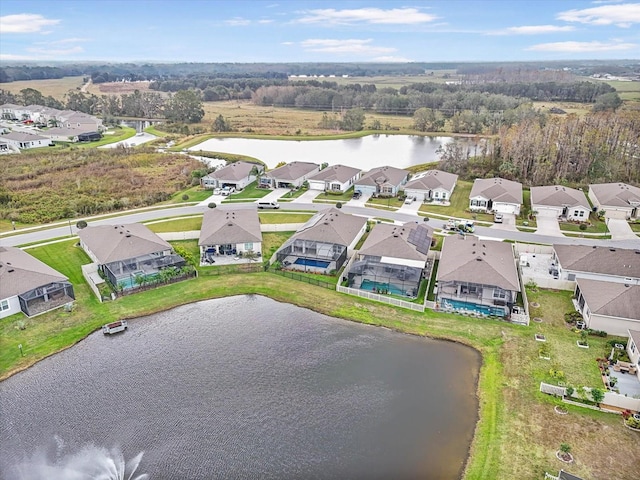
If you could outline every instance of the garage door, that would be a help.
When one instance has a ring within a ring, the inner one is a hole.
[[[405,195],[411,197],[412,197],[416,200],[422,202],[424,201],[424,191],[414,190],[410,189],[406,189],[408,190],[405,190]]]
[[[376,187],[374,186],[364,186],[356,185],[354,190],[360,190],[363,194],[367,195],[371,195],[375,193],[376,191]]]
[[[498,204],[494,203],[493,207],[494,211],[507,214],[515,214],[516,210],[516,206],[508,204]]]
[[[309,185],[309,189],[314,190],[318,190],[323,191],[325,187],[325,182],[323,181],[314,181],[310,180],[308,181]]]
[[[627,211],[622,211],[607,209],[606,212],[605,217],[609,218],[626,220],[628,213]]]
[[[533,209],[534,210],[538,212],[537,216],[539,217],[556,218],[562,213],[555,209],[549,208],[544,208],[538,207]]]

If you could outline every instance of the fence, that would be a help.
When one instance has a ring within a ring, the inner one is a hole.
[[[360,297],[365,298],[387,304],[420,312],[424,312],[424,305],[407,302],[399,299],[362,290],[337,285],[337,291],[343,293]]]
[[[592,405],[576,401],[579,397],[580,390],[584,391],[586,395],[590,397],[591,388],[585,387],[581,388],[576,388],[571,397],[566,398],[566,388],[548,384],[541,382],[540,387],[541,392],[562,397],[563,402],[582,407],[616,413],[620,413],[620,410],[640,411],[640,399],[627,396],[613,392],[604,392],[604,397],[599,406]],[[615,409],[614,411],[607,407]],[[570,399],[575,398],[575,400]]]
[[[258,263],[248,263],[224,265],[219,265],[214,268],[201,269],[198,274],[201,276],[216,276],[239,273],[255,273],[264,271],[264,265],[260,262]]]
[[[522,280],[525,285],[533,281],[539,288],[571,291],[575,290],[575,281],[571,281],[527,275],[523,273],[522,276]]]
[[[82,274],[90,288],[96,296],[101,303],[102,301],[102,296],[94,280],[97,275],[101,282],[105,282],[98,276],[98,266],[94,263],[90,263],[92,264],[81,265]]]
[[[299,281],[305,282],[310,284],[333,290],[335,289],[335,284],[323,281],[318,279],[288,271],[282,270],[278,270],[272,269],[271,272],[285,277]]]

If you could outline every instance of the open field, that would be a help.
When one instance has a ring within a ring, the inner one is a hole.
[[[573,473],[589,479],[635,479],[640,453],[634,448],[638,435],[622,427],[620,416],[568,406],[569,415],[559,416],[552,409],[559,401],[538,392],[539,381],[555,381],[550,372],[552,367],[563,372],[563,378],[568,384],[597,386],[599,380],[595,358],[602,355],[604,339],[589,337],[590,350],[580,349],[575,345],[576,335],[564,325],[563,314],[571,308],[571,292],[528,291],[529,300],[541,305],[531,313],[544,319],[542,323],[524,327],[497,321],[476,319],[428,311],[423,314],[395,308],[347,296],[268,273],[214,275],[204,274],[192,280],[158,288],[102,304],[94,300],[79,273],[79,264],[89,262],[83,252],[71,241],[29,249],[32,254],[68,276],[76,289],[76,307],[73,312],[55,311],[26,321],[26,331],[14,328],[15,322],[25,317],[18,315],[0,320],[0,373],[3,377],[79,340],[105,323],[116,319],[140,316],[198,300],[250,293],[268,296],[278,301],[292,302],[315,311],[348,320],[383,326],[403,332],[458,341],[474,347],[483,354],[483,362],[478,387],[480,413],[465,479],[542,479],[545,471],[556,472],[562,466],[554,456],[562,441],[570,444],[576,461],[570,466]],[[279,247],[291,232],[265,234],[265,253]],[[539,342],[534,341],[533,333],[545,333],[550,350],[551,360],[538,359]],[[22,357],[14,346],[22,342],[26,356]]]
[[[60,79],[30,80],[10,82],[0,84],[0,89],[8,91],[14,94],[19,94],[22,89],[32,88],[39,91],[45,96],[51,96],[58,100],[63,101],[66,93],[70,90],[79,90],[83,84],[83,76],[76,77],[64,77]]]
[[[335,82],[339,85],[349,85],[358,84],[362,85],[369,84],[374,84],[378,89],[388,87],[394,88],[398,89],[403,86],[415,83],[444,83],[448,81],[455,81],[460,79],[455,68],[451,70],[432,70],[423,75],[374,76],[353,76],[345,77],[339,76],[333,77],[311,78],[302,79],[298,78],[290,79],[293,81],[303,81],[307,80]]]

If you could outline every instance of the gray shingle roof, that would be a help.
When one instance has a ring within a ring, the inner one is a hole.
[[[282,180],[288,180],[292,181],[300,178],[319,168],[319,165],[313,163],[294,161],[283,166],[267,172],[264,176],[275,179]]]
[[[574,245],[564,245],[554,244],[553,246],[560,264],[563,269],[581,272],[586,272],[625,277],[640,278],[640,250],[625,249],[609,247]]]
[[[600,315],[611,316],[636,320],[640,320],[640,285],[626,285],[622,283],[601,281],[579,278],[576,281],[581,292],[591,312]]]
[[[0,247],[0,299],[4,299],[25,293],[35,288],[47,285],[53,282],[68,281],[67,277],[20,249],[13,247]]]
[[[357,168],[341,165],[331,165],[310,177],[309,180],[335,181],[343,183],[349,180],[358,174],[361,170]]]
[[[48,138],[35,134],[24,132],[12,131],[12,132],[2,135],[0,138],[7,139],[20,142],[31,141],[45,140],[49,140]]]
[[[230,210],[212,209],[206,211],[204,215],[198,244],[201,246],[206,245],[212,245],[246,243],[262,242],[262,238],[258,213],[254,210]]]
[[[640,188],[630,185],[622,183],[606,183],[602,184],[593,184],[589,186],[602,206],[628,207],[632,205],[632,201],[636,205],[640,204]]]
[[[77,232],[80,238],[96,257],[101,265],[116,261],[134,258],[140,256],[172,249],[171,245],[142,224],[136,223],[124,225],[108,225],[87,227]]]
[[[478,197],[482,197],[495,202],[511,203],[516,204],[522,204],[523,199],[521,183],[499,178],[491,178],[487,179],[475,179],[469,198]]]
[[[417,251],[415,245],[408,241],[409,235],[412,230],[419,229],[425,229],[430,240],[433,234],[433,229],[423,224],[416,222],[410,222],[401,226],[388,224],[378,224],[373,227],[359,251],[361,255],[399,258],[404,259],[426,261],[427,255]]]
[[[592,209],[591,208],[585,194],[580,190],[558,185],[552,186],[539,186],[530,188],[531,196],[531,203],[537,205],[561,207],[567,206],[570,207],[576,207],[581,206],[588,210]]]
[[[438,188],[442,188],[448,191],[452,191],[458,179],[458,175],[438,170],[431,170],[419,173],[412,177],[410,181],[405,184],[405,189],[433,190]]]
[[[411,172],[408,171],[389,166],[384,166],[382,167],[374,168],[363,175],[356,183],[359,185],[372,186],[388,184],[398,187]]]
[[[512,244],[503,242],[488,240],[481,240],[475,236],[469,236],[456,235],[445,237],[443,243],[437,276],[438,280],[446,281],[465,282],[496,286],[506,290],[515,291],[521,291],[520,287]]]
[[[346,214],[335,208],[332,208],[327,211],[320,212],[315,215],[297,232],[293,235],[287,243],[288,244],[296,239],[309,240],[325,243],[331,243],[345,246],[349,246],[355,239],[364,226],[366,225],[367,219],[362,217]]]
[[[207,175],[207,177],[214,178],[223,181],[227,180],[232,181],[237,181],[249,176],[254,167],[257,167],[262,172],[262,167],[256,164],[247,162],[234,162],[223,167]]]
[[[635,344],[637,348],[640,348],[640,331],[636,330],[629,330],[629,333],[631,338]]]

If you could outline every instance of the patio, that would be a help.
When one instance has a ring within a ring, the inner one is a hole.
[[[613,377],[617,378],[617,382],[615,386],[619,391],[620,394],[635,398],[640,398],[640,381],[636,375],[628,373],[618,372],[614,371],[612,367],[609,370],[609,377]]]

